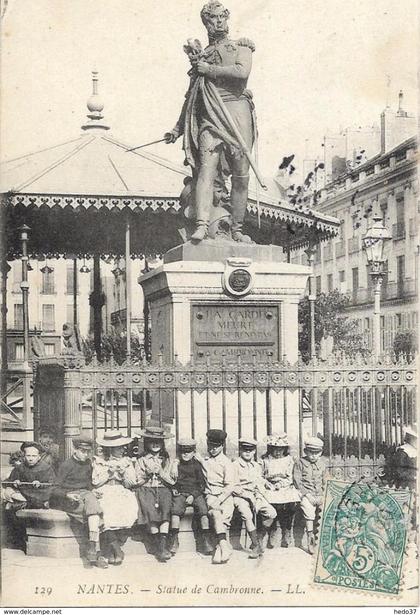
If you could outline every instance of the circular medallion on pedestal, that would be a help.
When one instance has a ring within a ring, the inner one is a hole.
[[[223,284],[225,291],[234,296],[238,297],[246,295],[251,291],[254,282],[252,270],[250,270],[250,265],[246,262],[237,264],[230,263],[227,265],[223,276]]]

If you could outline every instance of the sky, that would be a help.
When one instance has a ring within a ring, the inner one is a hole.
[[[182,47],[188,37],[196,37],[206,44],[206,32],[199,15],[204,0],[7,0],[2,25],[1,157],[7,159],[50,146],[79,135],[86,111],[86,101],[91,91],[91,69],[99,71],[99,90],[105,104],[104,113],[114,137],[133,146],[160,138],[177,120],[187,85],[189,64]],[[264,175],[274,175],[283,156],[295,152],[300,159],[319,155],[324,134],[347,126],[376,124],[389,96],[390,105],[396,108],[399,89],[404,90],[405,110],[417,112],[417,1],[411,0],[225,0],[231,14],[229,25],[232,38],[245,36],[254,40],[253,68],[248,84],[254,95],[259,127],[259,165]],[[180,139],[175,145],[159,144],[149,151],[183,164]]]

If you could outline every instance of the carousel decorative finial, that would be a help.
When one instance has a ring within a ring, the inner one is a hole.
[[[102,121],[104,117],[102,113],[104,107],[104,103],[98,92],[98,71],[94,70],[92,72],[92,94],[87,101],[87,107],[89,112],[87,115],[90,121],[83,125],[81,129],[86,130],[96,128],[108,130],[110,127]]]

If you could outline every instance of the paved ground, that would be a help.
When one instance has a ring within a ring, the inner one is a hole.
[[[85,567],[80,559],[61,560],[26,556],[23,552],[7,549],[3,549],[3,597],[2,602],[4,606],[133,606],[196,605],[221,606],[225,604],[247,606],[279,605],[284,606],[323,605],[415,605],[418,601],[418,583],[416,549],[412,544],[408,550],[404,594],[399,600],[365,593],[326,589],[310,585],[315,559],[300,549],[295,548],[266,551],[264,557],[258,560],[249,560],[245,551],[235,551],[229,563],[221,566],[212,565],[210,558],[193,553],[180,553],[168,563],[162,564],[149,555],[137,554],[130,549],[122,566],[102,570]]]

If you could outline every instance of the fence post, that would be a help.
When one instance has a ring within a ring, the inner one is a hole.
[[[64,451],[65,459],[71,457],[72,453],[72,440],[75,436],[80,435],[82,425],[81,402],[80,373],[79,369],[64,369],[64,379],[63,383],[64,393]]]

